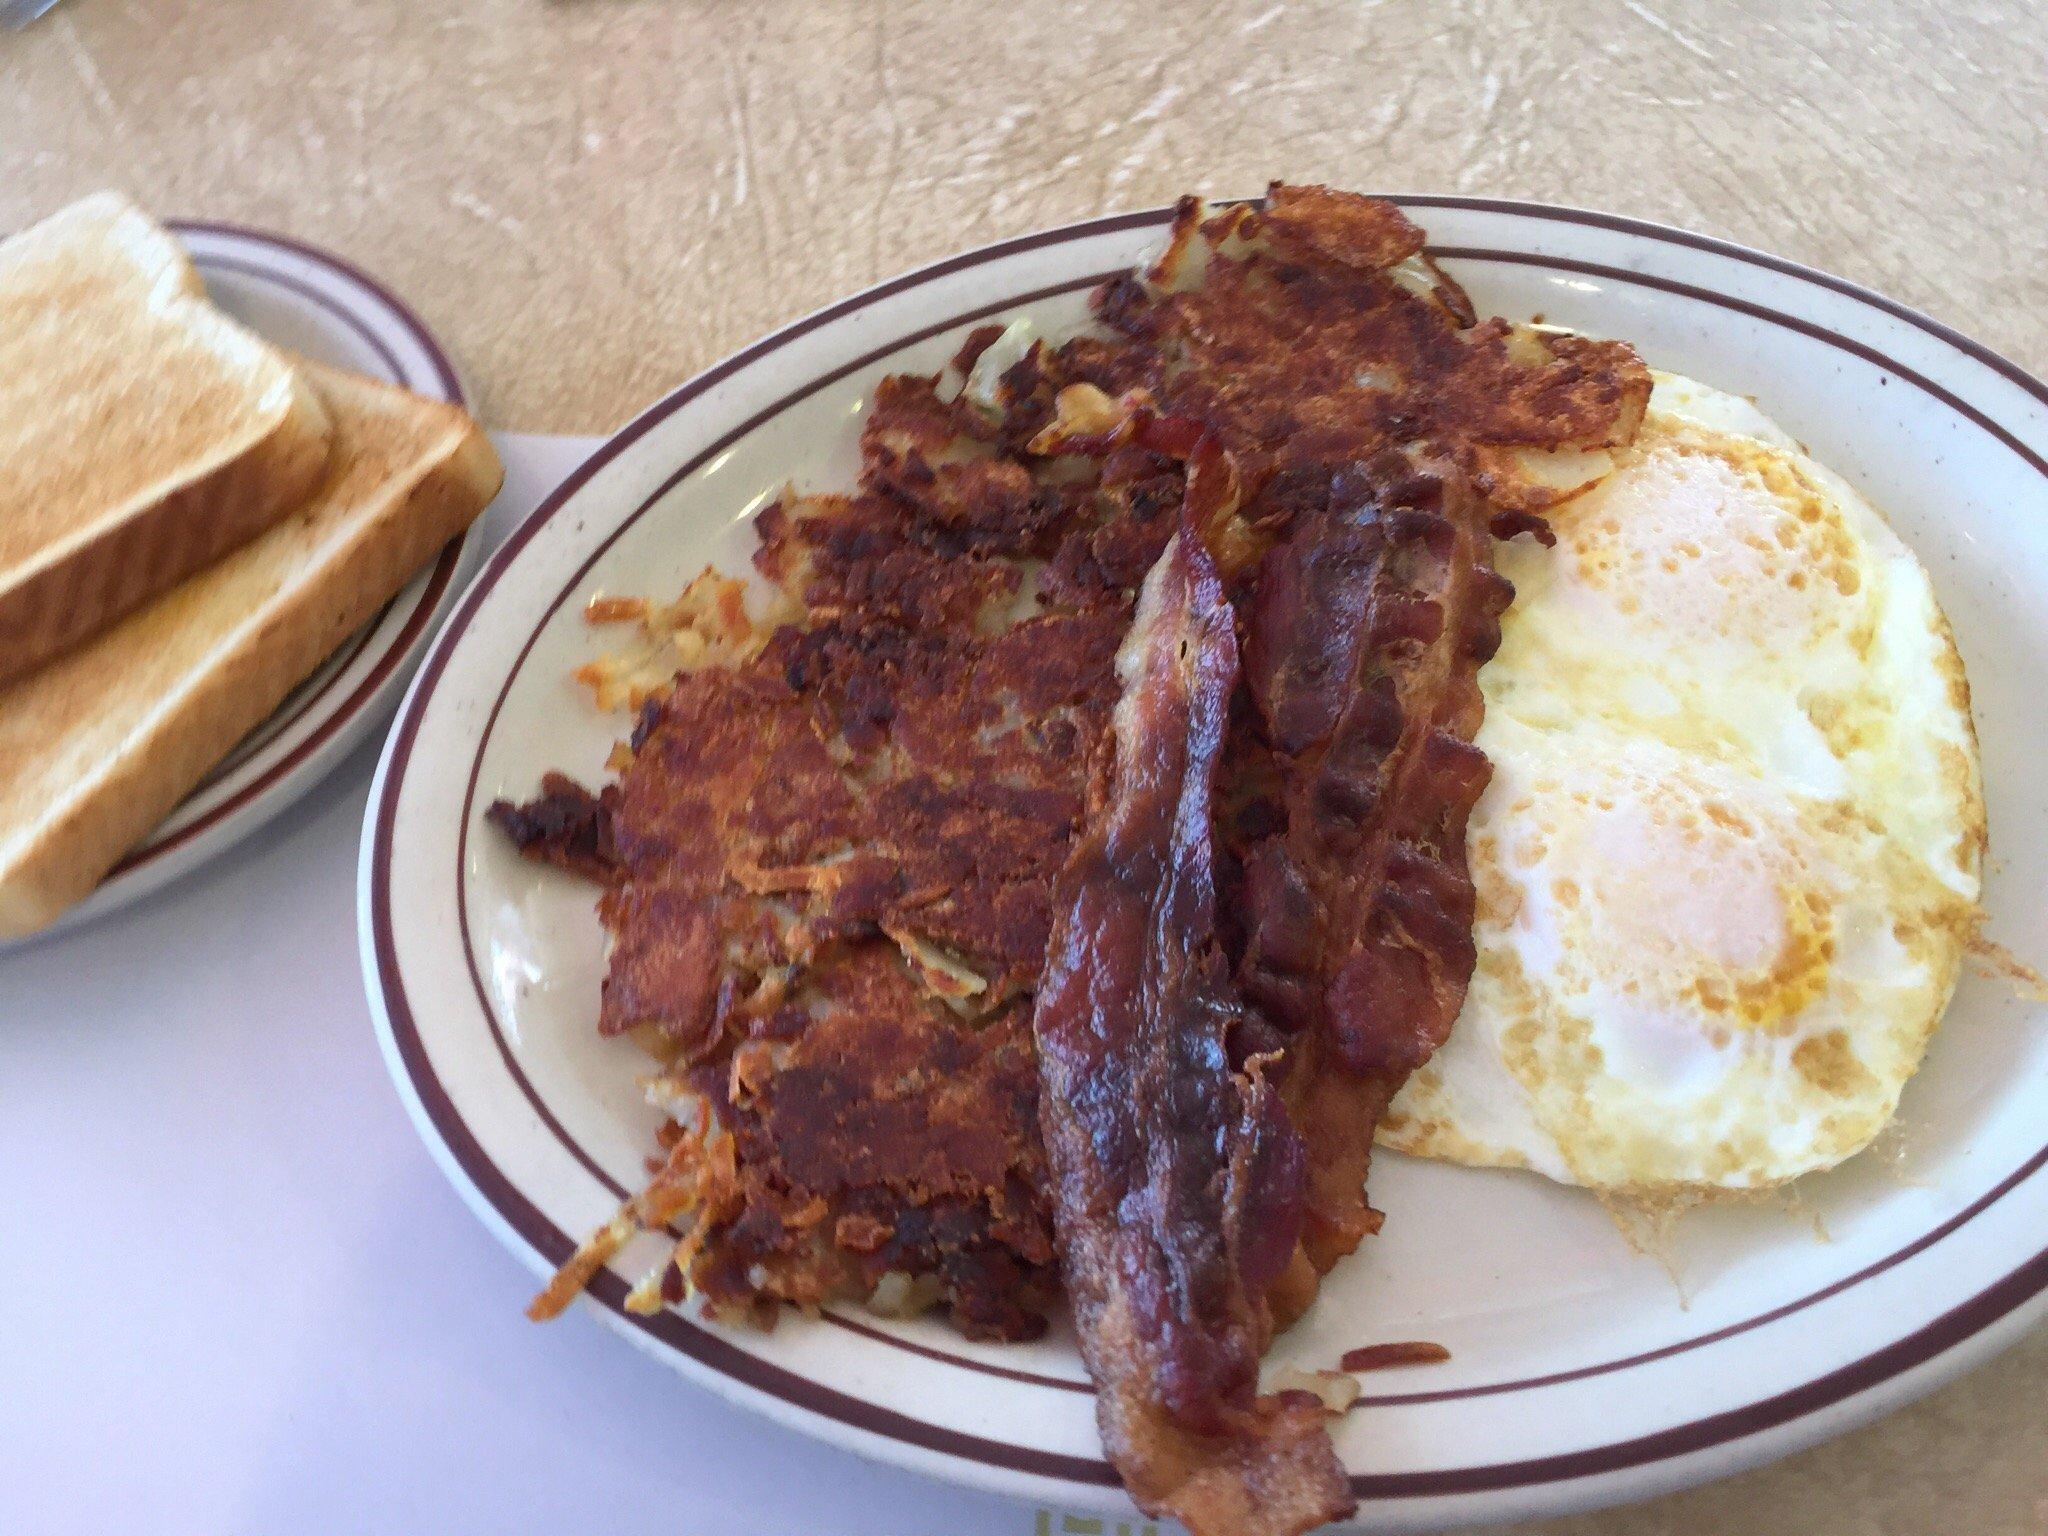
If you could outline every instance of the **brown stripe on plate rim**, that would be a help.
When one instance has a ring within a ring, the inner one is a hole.
[[[1716,255],[1814,284],[1863,303],[1935,337],[2048,403],[2041,381],[2020,366],[1953,327],[1864,285],[1817,268],[1716,237],[1701,235],[1670,224],[1628,216],[1543,203],[1437,194],[1401,195],[1395,201],[1413,206],[1439,207],[1517,215],[1650,238]]]
[[[327,269],[366,291],[387,307],[419,346],[433,368],[444,399],[467,408],[467,396],[449,356],[418,314],[385,284],[350,261],[333,252],[286,235],[227,221],[175,218],[164,221],[173,232],[211,234],[283,250]]]
[[[386,339],[373,330],[361,316],[335,300],[324,291],[292,274],[236,257],[210,255],[196,261],[201,267],[228,272],[274,285],[322,308],[339,321],[369,349],[401,387],[418,390],[411,374]]]
[[[370,915],[383,1012],[427,1117],[466,1176],[537,1255],[557,1264],[576,1246],[513,1186],[476,1142],[435,1075],[412,1016],[398,968],[388,895],[397,798],[425,710],[460,636],[514,557],[583,485],[661,421],[738,369],[845,314],[940,276],[1015,253],[1167,221],[1171,209],[1115,216],[1021,237],[948,259],[827,307],[743,349],[649,407],[600,447],[518,526],[475,581],[428,656],[391,740],[388,763],[371,821]],[[2048,1289],[2048,1251],[1910,1336],[1789,1392],[1649,1436],[1565,1455],[1497,1465],[1353,1478],[1361,1498],[1423,1496],[1522,1486],[1619,1471],[1710,1448],[1782,1425],[1880,1384],[1961,1344]],[[1107,1464],[962,1435],[846,1396],[738,1350],[676,1310],[646,1320],[623,1312],[624,1283],[606,1270],[593,1294],[623,1320],[748,1387],[866,1431],[982,1463],[1099,1486],[1115,1482]],[[1906,321],[1987,365],[2046,403],[2048,387],[1949,328],[1839,279],[1737,247],[1634,220],[1553,207],[1461,198],[1408,198],[1410,205],[1472,208],[1591,225],[1694,248],[1818,283]],[[1740,308],[1850,350],[1949,403],[1946,390],[1854,341],[1773,311],[1664,279],[1558,258],[1553,264],[1626,282],[1643,282],[1712,304]],[[1872,1269],[1762,1318],[1659,1353],[1673,1353],[1759,1325],[1832,1294],[1936,1242],[2043,1166],[2046,1148],[1969,1210]],[[1528,253],[1467,250],[1464,258],[1547,262]],[[459,842],[465,847],[482,748],[471,772]],[[684,476],[678,473],[626,520],[635,520]],[[1964,413],[2012,446],[2010,434],[1966,407]],[[524,1092],[533,1097],[530,1082],[508,1061]],[[1471,1394],[1407,1394],[1398,1401]],[[513,667],[513,677],[534,643],[531,636]],[[1029,301],[1018,295],[982,313]],[[2039,456],[2021,446],[2021,454],[2039,469]],[[485,998],[486,1015],[496,1035],[497,1021]],[[937,330],[968,322],[960,316]]]

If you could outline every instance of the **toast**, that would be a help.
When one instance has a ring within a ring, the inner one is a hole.
[[[333,449],[325,479],[309,501],[257,539],[133,613],[97,638],[0,691],[0,937],[31,933],[79,899],[311,671],[479,513],[502,483],[502,468],[483,431],[459,408],[302,361],[296,364],[320,393],[334,422]]]
[[[20,675],[252,538],[306,499],[324,471],[331,429],[320,401],[279,352],[212,306],[190,258],[170,234],[116,193],[81,201],[0,245],[0,680]]]

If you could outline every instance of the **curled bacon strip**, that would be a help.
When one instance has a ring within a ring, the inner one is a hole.
[[[1234,1068],[1228,1039],[1241,1014],[1216,937],[1211,801],[1238,666],[1232,614],[1207,549],[1186,520],[1149,574],[1117,665],[1123,686],[1112,729],[1113,760],[1096,773],[1087,827],[1054,891],[1055,926],[1033,1020],[1040,1062],[1040,1125],[1051,1169],[1062,1265],[1084,1355],[1098,1388],[1098,1418],[1106,1448],[1137,1502],[1150,1513],[1172,1513],[1200,1536],[1293,1536],[1354,1507],[1317,1402],[1301,1394],[1257,1395],[1258,1362],[1273,1329],[1268,1295],[1299,1242],[1304,1150],[1257,1056]]]
[[[1326,503],[1302,515],[1265,561],[1248,625],[1245,674],[1256,723],[1232,758],[1252,779],[1279,785],[1278,804],[1237,822],[1258,830],[1232,847],[1243,867],[1247,938],[1237,978],[1249,1003],[1285,1037],[1286,1102],[1312,1153],[1303,1255],[1321,1273],[1380,1225],[1363,1192],[1375,1127],[1394,1091],[1444,1040],[1461,1007],[1474,962],[1474,897],[1464,847],[1466,821],[1491,772],[1473,739],[1484,709],[1476,672],[1499,644],[1499,621],[1513,590],[1491,567],[1487,509],[1461,472],[1443,465],[1420,469],[1398,453],[1335,474]]]

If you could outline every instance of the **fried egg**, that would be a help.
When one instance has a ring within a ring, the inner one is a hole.
[[[1852,1156],[1887,1123],[1946,1006],[1977,912],[1985,826],[1966,680],[1925,571],[1875,511],[1747,401],[1679,377],[1659,375],[1642,432],[1604,481],[1553,511],[1554,550],[1521,539],[1500,553],[1517,592],[1496,658],[1480,674],[1489,709],[1479,738],[1495,774],[1469,825],[1478,961],[1465,1008],[1446,1046],[1409,1082],[1381,1127],[1383,1145],[1458,1162],[1529,1168],[1566,1182],[1643,1196],[1770,1187]]]

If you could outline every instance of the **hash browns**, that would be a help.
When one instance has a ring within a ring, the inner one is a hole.
[[[1274,187],[1263,207],[1211,212],[1185,199],[1161,261],[1096,293],[1096,328],[981,378],[994,328],[976,330],[946,373],[884,380],[863,426],[860,484],[846,494],[787,495],[758,518],[755,566],[775,595],[774,622],[737,634],[729,600],[683,614],[653,651],[588,676],[603,704],[645,704],[611,785],[594,795],[553,780],[534,806],[494,806],[491,818],[528,852],[603,880],[600,914],[615,943],[598,1018],[606,1033],[630,1033],[662,1063],[649,1090],[671,1113],[654,1182],[597,1241],[615,1248],[623,1230],[675,1226],[674,1265],[640,1295],[650,1306],[694,1288],[718,1314],[772,1322],[778,1304],[878,1297],[939,1302],[974,1337],[1031,1337],[1057,1287],[1028,1019],[1050,925],[1050,887],[1078,834],[1089,773],[1117,692],[1112,660],[1138,586],[1192,501],[1269,544],[1328,493],[1333,474],[1373,452],[1417,443],[1465,469],[1500,513],[1538,513],[1640,418],[1650,378],[1627,347],[1476,320],[1465,294],[1421,254],[1422,232],[1390,205],[1320,188]],[[542,1298],[557,1310],[589,1269],[587,1251]],[[1219,553],[1237,599],[1258,572]]]

